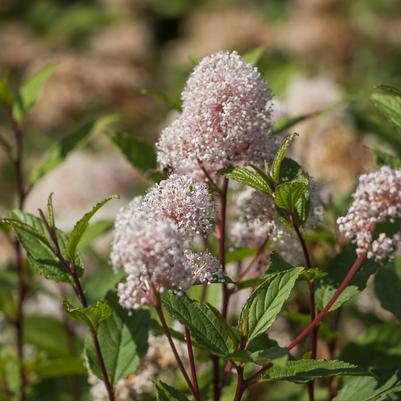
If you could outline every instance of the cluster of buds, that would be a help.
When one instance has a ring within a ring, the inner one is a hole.
[[[340,230],[346,238],[356,244],[358,255],[366,254],[368,258],[379,261],[391,257],[401,240],[401,233],[396,233],[390,236],[381,232],[376,239],[375,234],[380,223],[394,223],[394,220],[401,217],[401,170],[394,170],[389,167],[385,166],[373,173],[362,175],[359,180],[359,184],[353,196],[353,202],[346,216],[339,218],[337,222]]]

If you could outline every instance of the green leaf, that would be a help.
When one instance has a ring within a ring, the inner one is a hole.
[[[265,46],[260,46],[247,53],[243,55],[243,59],[249,64],[256,66],[262,57],[266,50]]]
[[[381,86],[371,95],[371,99],[374,103],[396,128],[401,133],[401,96],[400,91],[396,88],[388,86]]]
[[[48,214],[48,222],[50,227],[53,228],[55,227],[54,207],[53,204],[53,193],[51,193],[48,198],[47,206]]]
[[[227,178],[243,183],[268,195],[272,195],[272,191],[270,186],[270,182],[267,176],[262,174],[257,171],[252,171],[246,168],[240,167],[229,167],[219,170],[219,173]]]
[[[305,383],[312,380],[328,377],[343,375],[369,375],[367,371],[360,368],[355,365],[345,362],[337,360],[328,360],[320,359],[316,360],[310,359],[302,359],[300,360],[288,361],[285,366],[274,366],[268,370],[266,374],[263,374],[262,381],[276,381],[283,380],[298,383]]]
[[[294,222],[297,226],[301,226],[306,222],[309,211],[309,194],[308,185],[303,182],[297,181],[290,181],[277,185],[274,196],[276,206],[280,209],[286,211],[286,213],[281,213],[287,221],[291,222],[289,215],[294,217]]]
[[[388,166],[394,169],[400,169],[401,167],[401,159],[388,153],[382,151],[378,149],[373,149],[373,151],[376,157],[376,163],[380,166]]]
[[[260,365],[264,365],[270,363],[282,365],[285,365],[289,356],[288,348],[283,348],[278,346],[277,342],[271,339],[265,334],[261,334],[255,338],[250,342],[248,347],[246,351],[237,351],[233,353],[230,357],[230,359],[235,361],[242,362],[251,362]]]
[[[282,143],[275,156],[272,163],[271,170],[271,175],[273,179],[277,182],[280,182],[280,178],[281,166],[287,150],[290,145],[295,139],[298,135],[299,134],[294,133],[292,134],[287,136]]]
[[[346,275],[355,260],[356,256],[355,247],[349,244],[342,252],[330,260],[326,269],[327,275],[316,282],[317,289],[315,293],[317,306],[320,310],[327,304]],[[334,311],[351,299],[366,287],[367,281],[371,274],[375,273],[377,267],[376,263],[369,259],[365,259],[348,285],[331,308],[330,311]]]
[[[170,315],[181,323],[189,328],[195,344],[213,354],[221,356],[226,356],[230,354],[235,350],[237,343],[234,332],[232,330],[221,316],[218,311],[208,304],[202,304],[195,300],[190,299],[185,295],[181,296],[177,296],[171,293],[168,293],[163,296],[162,301],[164,306]]]
[[[140,310],[132,311],[130,316],[119,304],[116,294],[110,292],[106,297],[106,301],[113,311],[112,316],[100,324],[97,330],[100,347],[102,351],[107,371],[113,383],[135,372],[139,365],[141,359],[146,353],[150,318],[148,310]],[[88,362],[91,370],[98,378],[102,379],[102,375],[97,358],[95,348],[91,337],[88,336],[85,343],[85,350]]]
[[[265,274],[265,278],[271,274],[285,271],[286,270],[291,269],[294,267],[292,265],[287,262],[276,252],[272,252],[271,256],[270,257],[270,264]]]
[[[65,269],[51,249],[49,235],[45,226],[41,219],[36,217],[31,214],[22,212],[18,210],[13,210],[11,214],[13,221],[13,226],[20,242],[27,254],[28,260],[31,266],[40,274],[49,279],[64,282],[70,282],[70,274]],[[67,238],[61,231],[57,230],[57,236],[61,251],[65,259],[68,260],[66,249]],[[75,260],[78,269],[78,273],[82,275],[83,265],[81,260],[78,255]],[[14,223],[16,219],[19,223]]]
[[[14,104],[13,110],[13,114],[14,118],[18,121],[22,121],[35,104],[41,95],[44,87],[56,69],[56,65],[52,64],[48,64],[48,65],[38,71],[32,76],[27,79],[23,84],[19,92],[19,96]]]
[[[91,328],[95,328],[103,321],[107,319],[111,316],[112,312],[111,308],[106,302],[98,301],[96,305],[91,305],[87,307],[76,308],[66,301],[64,301],[64,309],[67,314],[72,318],[76,320],[80,321],[84,323]]]
[[[162,180],[162,175],[157,172],[157,161],[156,152],[154,146],[138,138],[122,133],[110,133],[109,136],[111,139],[124,155],[131,165],[150,178],[156,181]]]
[[[189,401],[187,397],[181,392],[177,390],[165,383],[159,380],[155,380],[154,382],[156,390],[156,397],[157,401]]]
[[[304,268],[296,267],[296,268],[272,275],[267,278],[264,283],[257,288],[248,299],[241,312],[239,320],[239,325],[242,336],[249,341],[253,339],[260,334],[265,332],[273,323],[280,312],[285,302],[289,296],[299,276],[302,272]]]
[[[42,379],[47,378],[63,376],[76,375],[82,374],[86,373],[86,371],[82,357],[78,356],[67,356],[59,358],[42,361],[36,366],[34,370],[37,375]]]
[[[92,122],[86,124],[70,135],[61,139],[53,146],[51,148],[48,153],[45,161],[35,169],[33,171],[30,178],[31,185],[60,165],[65,158],[74,150],[80,149],[87,144],[90,139],[98,133],[102,131],[110,125],[118,120],[116,115],[109,115]]]
[[[111,195],[106,198],[98,203],[77,222],[69,236],[67,246],[67,252],[70,259],[75,259],[77,247],[89,225],[89,222],[96,212],[112,199],[117,199],[120,197],[117,195]]]
[[[171,110],[178,111],[176,112],[181,112],[182,109],[181,104],[179,99],[175,99],[170,96],[165,92],[157,89],[147,87],[149,88],[142,89],[142,93],[146,95],[150,96],[164,104]]]
[[[305,183],[307,185],[309,185],[309,181],[302,168],[297,162],[289,158],[284,158],[281,163],[280,176],[280,180],[279,178],[280,183],[284,182],[297,181]]]
[[[384,397],[401,391],[401,370],[396,371],[386,372],[385,374],[377,377],[371,377],[367,376],[363,377],[353,377],[348,379],[337,395],[332,401],[365,401],[390,400],[390,398],[382,398]]]
[[[318,268],[312,268],[314,267],[307,269],[301,274],[301,279],[303,279],[310,282],[313,282],[326,276],[328,274]]]
[[[0,79],[0,103],[8,106],[12,105],[13,101],[13,94],[11,90],[11,89],[6,81],[2,79]]]

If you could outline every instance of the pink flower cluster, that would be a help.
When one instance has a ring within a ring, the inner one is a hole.
[[[270,150],[268,132],[271,125],[271,110],[270,106],[272,98],[269,88],[255,67],[248,64],[235,52],[220,52],[203,59],[192,73],[182,94],[183,104],[183,111],[175,121],[163,131],[157,145],[158,153],[158,160],[161,167],[176,170],[193,166],[199,161],[208,163],[214,166],[214,170],[225,165],[240,161],[256,161],[266,156]]]
[[[380,233],[377,239],[373,237],[378,224],[387,222],[392,223],[398,218],[401,218],[401,170],[394,170],[389,167],[385,166],[373,173],[362,175],[359,180],[359,184],[357,189],[353,196],[353,202],[346,216],[340,217],[337,221],[340,231],[357,246],[357,253],[362,254],[367,253],[367,257],[376,260],[382,260],[391,257],[401,240],[401,234],[397,233],[391,236],[384,233]]]
[[[198,183],[188,177],[179,176],[174,174],[166,180],[155,186],[143,197],[136,198],[117,214],[111,257],[113,269],[123,268],[127,276],[126,281],[118,285],[118,292],[121,304],[128,309],[134,309],[146,304],[154,304],[154,291],[163,292],[168,289],[172,289],[180,293],[188,290],[194,281],[209,282],[221,273],[221,266],[210,254],[190,254],[186,247],[188,242],[197,234],[205,234],[210,231],[212,227],[213,203],[207,189],[206,185]]]

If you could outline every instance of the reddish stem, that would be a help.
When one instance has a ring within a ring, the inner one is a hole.
[[[188,354],[191,372],[193,385],[196,392],[196,396],[195,398],[200,401],[201,399],[199,387],[196,370],[195,361],[192,343],[191,338],[190,331],[188,327],[185,327],[184,331]]]
[[[360,254],[357,258],[349,271],[344,279],[327,304],[320,312],[316,317],[290,344],[287,348],[290,351],[300,343],[314,328],[318,326],[321,321],[342,293],[347,286],[351,280],[364,259],[366,254]],[[246,385],[249,386],[255,383],[259,376],[266,372],[267,370],[271,368],[272,364],[268,364],[260,368],[256,373],[246,380]]]
[[[225,252],[226,228],[226,220],[227,202],[228,184],[229,180],[225,177],[224,180],[223,187],[221,195],[221,203],[220,216],[218,228],[219,258],[222,268],[224,272],[226,271]],[[223,293],[222,314],[225,318],[227,317],[229,304],[230,292],[225,282],[222,285]]]
[[[292,216],[293,227],[295,231],[302,248],[304,255],[307,269],[311,269],[312,265],[311,260],[307,246],[302,234],[293,217]],[[313,282],[308,282],[309,294],[310,321],[313,322],[316,316],[315,291],[315,286]],[[318,327],[315,327],[312,332],[311,341],[311,358],[315,360],[317,356],[318,336]],[[314,401],[315,398],[314,393],[314,382],[313,380],[307,383],[308,389],[308,393],[309,401]]]
[[[171,335],[171,333],[165,318],[160,300],[160,295],[155,290],[155,296],[156,302],[155,309],[158,315],[164,332],[170,345],[170,346],[179,368],[190,390],[194,396],[196,400],[200,400],[197,397],[197,392],[190,379],[179,355]]]
[[[363,254],[358,256],[351,268],[344,279],[327,304],[320,312],[313,321],[294,339],[288,347],[289,351],[299,344],[314,328],[318,326],[321,321],[331,308],[337,300],[346,287],[353,277],[363,260],[364,260],[365,254]]]
[[[15,240],[15,247],[16,263],[18,275],[18,291],[17,310],[16,323],[15,321],[17,336],[17,350],[19,377],[19,401],[25,401],[25,396],[26,378],[24,366],[24,303],[26,295],[26,287],[22,251],[20,244]],[[20,210],[24,210],[26,195],[24,175],[22,163],[23,163],[23,133],[21,127],[18,122],[14,119],[11,107],[8,112],[14,134],[15,144],[15,155],[12,159],[16,177],[16,185],[17,203]]]

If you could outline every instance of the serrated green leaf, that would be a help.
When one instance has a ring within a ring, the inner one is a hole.
[[[12,210],[11,217],[15,220],[19,221],[19,225],[15,227],[16,234],[20,242],[27,254],[28,261],[35,270],[46,278],[62,282],[70,282],[70,275],[54,254],[49,244],[51,244],[50,238],[46,228],[42,220],[31,214],[22,212],[18,210]],[[68,260],[66,249],[67,240],[65,234],[57,229],[57,236],[62,253],[65,259]],[[75,261],[80,276],[83,270],[82,261],[78,255],[75,259]],[[25,230],[26,226],[30,227],[33,231]],[[43,241],[47,240],[47,244]]]
[[[274,322],[277,316],[280,312],[285,302],[289,296],[299,276],[302,272],[303,268],[297,267],[295,268],[269,276],[252,294],[248,299],[240,314],[239,323],[240,330],[243,337],[250,341],[260,334],[265,332]]]
[[[266,49],[265,46],[260,46],[247,53],[243,55],[243,59],[249,64],[256,66],[262,57],[265,52]]]
[[[290,145],[295,139],[298,135],[299,134],[294,133],[289,135],[284,139],[273,160],[271,168],[271,175],[273,179],[277,182],[280,182],[281,170],[281,166],[287,150]]]
[[[91,328],[95,328],[103,321],[107,319],[111,316],[112,312],[110,306],[106,303],[102,301],[98,301],[95,305],[91,305],[87,307],[76,308],[66,301],[64,301],[64,309],[68,316],[76,320],[80,321],[84,323]]]
[[[112,199],[117,199],[120,197],[117,195],[112,195],[99,202],[88,212],[76,223],[73,229],[68,238],[67,248],[67,252],[69,256],[69,258],[73,260],[75,258],[77,247],[84,234],[88,227],[90,219],[96,214],[96,212]]]
[[[374,103],[390,121],[397,129],[401,133],[401,98],[400,91],[396,88],[388,86],[381,86],[371,95],[371,99]]]
[[[401,391],[401,371],[399,370],[387,372],[376,377],[367,376],[363,377],[353,377],[348,379],[337,395],[332,401],[369,401],[386,400],[389,398],[382,398]]]
[[[358,376],[370,375],[367,371],[356,366],[343,361],[318,359],[319,360],[309,359],[302,359],[300,360],[288,361],[285,366],[274,366],[268,370],[266,374],[264,374],[261,380],[264,381],[277,381],[282,380],[300,383],[305,383],[312,380],[328,377],[343,375],[360,375]]]
[[[326,269],[327,274],[328,275],[317,281],[315,295],[318,308],[321,309],[326,305],[346,275],[356,258],[355,247],[349,244],[342,252],[331,259]],[[331,308],[330,311],[334,311],[365,288],[367,281],[371,274],[375,273],[377,266],[375,262],[370,259],[366,259],[364,260],[349,284],[345,289]]]
[[[285,182],[276,186],[274,194],[275,205],[281,210],[281,215],[288,221],[291,222],[290,215],[294,218],[293,223],[299,227],[306,222],[309,212],[309,193],[308,186],[306,183],[298,181],[288,181],[290,182]]]
[[[400,169],[401,167],[401,159],[388,153],[382,151],[378,149],[373,149],[373,151],[376,157],[376,163],[380,166],[388,166],[394,169]]]
[[[182,392],[177,390],[165,383],[159,380],[155,380],[154,382],[156,390],[156,397],[157,401],[189,401],[187,397]]]
[[[18,230],[34,237],[44,245],[50,250],[51,250],[51,246],[49,241],[48,238],[32,226],[21,221],[17,219],[12,219],[4,218],[1,222],[10,226],[16,231]]]
[[[171,316],[176,319],[181,323],[189,328],[195,344],[213,354],[221,356],[226,356],[234,352],[237,344],[235,336],[232,330],[225,321],[214,308],[207,304],[202,304],[195,300],[190,299],[185,295],[181,296],[177,296],[171,293],[167,293],[162,298],[163,305]]]
[[[155,149],[153,145],[133,136],[127,134],[115,132],[108,134],[110,138],[120,150],[133,167],[137,169],[144,174],[155,181],[160,181],[163,177],[157,170],[157,158]]]
[[[53,208],[53,193],[51,193],[48,198],[47,206],[48,212],[48,218],[49,226],[53,228],[54,226],[55,228],[54,206]]]
[[[219,169],[219,173],[227,178],[243,183],[268,195],[272,195],[272,190],[271,190],[269,181],[267,177],[256,171],[252,171],[246,168],[240,167],[228,167],[220,170]]]
[[[114,293],[110,293],[106,296],[106,300],[113,312],[111,317],[100,324],[97,330],[100,347],[102,351],[107,371],[113,384],[135,372],[139,365],[141,359],[146,353],[150,318],[148,310],[140,310],[132,311],[131,315],[119,305],[117,297]],[[98,378],[102,379],[102,374],[98,362],[92,339],[89,335],[85,343],[85,352],[91,370]]]
[[[283,348],[278,346],[277,342],[268,338],[267,336],[261,335],[254,339],[249,345],[248,350],[244,351],[237,351],[230,355],[229,359],[234,361],[248,363],[250,362],[259,365],[265,365],[269,363],[278,364],[281,366],[285,364],[289,356],[288,348]],[[259,338],[264,338],[264,340],[260,342]],[[263,344],[263,346],[259,345]]]
[[[111,115],[100,118],[94,122],[87,123],[76,131],[58,141],[49,151],[44,162],[34,169],[30,177],[31,184],[35,183],[44,176],[61,164],[64,159],[74,150],[78,150],[87,144],[90,139],[113,123],[117,121],[118,119],[116,115]]]
[[[35,104],[41,95],[44,87],[56,69],[56,65],[52,64],[49,64],[43,68],[27,79],[23,84],[19,91],[19,95],[14,104],[13,110],[13,114],[14,118],[18,121],[22,121]]]

